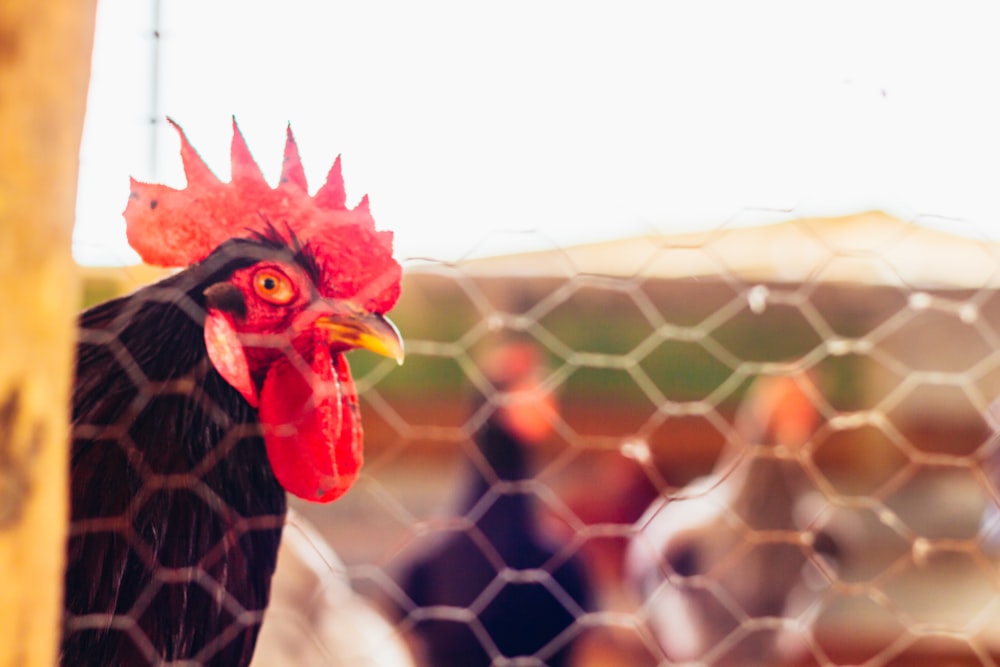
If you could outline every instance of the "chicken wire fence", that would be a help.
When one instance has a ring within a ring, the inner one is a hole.
[[[537,449],[530,490],[558,547],[537,574],[544,581],[573,554],[586,563],[597,604],[584,612],[562,596],[576,620],[522,664],[544,663],[560,646],[576,641],[580,664],[868,664],[994,664],[997,621],[995,546],[994,419],[988,408],[995,394],[996,249],[974,240],[955,248],[949,238],[871,214],[854,234],[838,235],[839,221],[808,220],[786,223],[777,235],[724,226],[708,234],[638,240],[640,262],[627,242],[593,249],[561,249],[515,260],[426,268],[410,277],[415,300],[465,309],[463,326],[424,339],[418,314],[408,341],[410,364],[392,374],[455,375],[497,406],[507,400],[485,381],[475,351],[497,332],[514,332],[543,350],[549,364],[543,384],[561,395],[553,443]],[[356,512],[366,525],[385,525],[391,537],[368,543],[348,570],[359,587],[393,599],[405,612],[396,627],[419,638],[419,624],[430,616],[469,626],[495,664],[508,663],[478,623],[490,597],[521,575],[498,561],[495,578],[469,608],[421,608],[403,596],[391,574],[424,551],[418,543],[438,533],[477,529],[473,510],[457,518],[421,506],[405,493],[407,469],[431,477],[422,448],[459,451],[458,458],[475,460],[479,413],[437,415],[424,403],[397,402],[389,377],[375,371],[362,380],[368,420],[378,420],[388,446],[372,456],[357,493],[330,511],[331,538],[338,549],[356,538],[331,526]],[[943,248],[955,249],[968,272],[945,289],[928,289],[923,265],[943,260]],[[716,269],[686,277],[662,269],[690,260]],[[843,281],[843,272],[881,276],[865,284]],[[778,281],[796,263],[801,280]],[[616,275],[591,272],[606,258]],[[739,249],[769,268],[747,267]],[[424,307],[424,317],[443,318],[446,310]],[[497,478],[499,496],[516,491]]]
[[[96,590],[99,582],[135,575],[142,585],[98,603],[67,602],[66,636],[84,648],[70,664],[103,664],[86,654],[87,638],[106,631],[123,639],[122,665],[244,664],[237,646],[260,628],[253,665],[671,666],[676,665],[996,665],[1000,641],[997,564],[1000,505],[996,465],[1000,304],[996,298],[1000,250],[975,228],[958,237],[932,230],[949,222],[924,218],[915,225],[873,213],[832,220],[800,219],[788,211],[764,213],[781,225],[746,227],[741,216],[696,234],[662,234],[583,247],[566,247],[535,231],[515,233],[522,246],[548,249],[523,255],[454,261],[407,260],[401,301],[391,314],[406,342],[404,366],[360,352],[350,354],[365,434],[365,466],[352,491],[330,505],[262,500],[259,495],[281,493],[267,477],[259,423],[220,399],[206,358],[154,364],[136,351],[129,332],[145,315],[147,327],[168,332],[167,319],[188,328],[205,322],[202,283],[177,278],[81,330],[81,355],[103,360],[115,384],[96,383],[97,391],[121,399],[119,414],[76,419],[74,467],[88,471],[99,509],[73,511],[69,551],[95,547],[73,576]],[[153,415],[160,404],[207,432],[207,456],[174,458],[136,445],[144,433],[166,428]],[[245,544],[272,541],[284,526],[269,603],[242,584],[260,575],[231,560]],[[153,278],[135,268],[92,272],[87,279],[89,306]],[[190,646],[178,649],[156,619],[164,614],[196,618]],[[220,493],[214,475],[224,466],[249,472],[252,483],[232,498]],[[478,256],[511,246],[499,231],[471,249]],[[157,524],[142,517],[153,505],[186,518]],[[155,338],[153,346],[171,350],[184,340],[171,333]],[[188,522],[193,513],[218,517],[213,525]],[[126,484],[112,484],[111,469],[128,470]],[[161,91],[153,73],[153,106]]]
[[[997,391],[997,247],[985,241],[953,237],[875,214],[840,220],[792,220],[764,228],[723,225],[702,234],[651,237],[505,258],[410,263],[394,318],[406,342],[406,364],[351,354],[365,428],[366,465],[355,488],[331,506],[292,501],[268,611],[225,583],[234,542],[272,533],[285,519],[222,498],[204,477],[259,436],[254,427],[234,422],[200,384],[208,366],[183,379],[166,379],[134,357],[124,334],[148,304],[138,301],[108,324],[82,331],[82,344],[122,370],[128,409],[107,423],[76,423],[74,438],[100,442],[105,455],[133,470],[134,489],[107,488],[108,504],[99,516],[73,517],[72,539],[96,535],[128,544],[134,556],[125,567],[148,569],[148,584],[98,613],[67,610],[69,634],[108,628],[129,636],[135,661],[151,664],[230,664],[226,646],[263,621],[255,664],[444,664],[435,641],[470,651],[452,664],[695,665],[764,664],[828,665],[995,664],[1000,619],[995,537],[1000,496],[993,478],[997,420],[989,410]],[[164,468],[132,444],[148,405],[172,400],[212,421],[212,452],[182,469]],[[192,655],[164,655],[145,620],[184,584],[184,608],[215,609],[220,631]],[[189,538],[183,525],[138,526],[134,518],[156,496],[217,512],[225,528],[168,557],[163,544]],[[196,324],[206,316],[186,295],[190,286],[170,284],[145,294]],[[513,436],[524,409],[543,425],[532,439]]]

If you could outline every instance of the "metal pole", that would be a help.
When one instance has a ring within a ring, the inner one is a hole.
[[[150,124],[149,163],[149,176],[152,181],[156,181],[158,174],[158,131],[161,121],[159,94],[160,76],[160,44],[161,34],[160,30],[161,10],[161,0],[152,0],[152,35],[149,120]]]

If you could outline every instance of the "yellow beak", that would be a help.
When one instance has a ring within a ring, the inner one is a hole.
[[[337,343],[345,347],[365,349],[380,355],[391,358],[402,364],[404,359],[404,348],[401,336],[397,328],[387,317],[377,314],[359,314],[355,315],[326,315],[317,319],[313,325],[325,331],[330,343]]]

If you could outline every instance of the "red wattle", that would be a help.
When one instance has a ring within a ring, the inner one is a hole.
[[[231,316],[216,310],[209,310],[206,317],[204,335],[208,357],[218,373],[234,388],[241,393],[250,405],[256,407],[258,403],[257,391],[253,383],[246,355]]]
[[[266,449],[275,477],[287,491],[306,500],[317,502],[330,502],[344,494],[357,479],[363,460],[361,430],[357,395],[346,360],[340,354],[333,356],[326,345],[316,342],[304,357],[293,361],[283,357],[272,364],[262,384],[259,400],[259,415],[263,427]]]

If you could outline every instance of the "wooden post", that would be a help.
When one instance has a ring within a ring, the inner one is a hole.
[[[75,316],[78,305],[78,284],[70,252],[80,146],[93,40],[96,0],[0,0],[0,305],[0,552],[0,667],[45,666],[56,664],[59,639],[67,516],[68,420]]]

